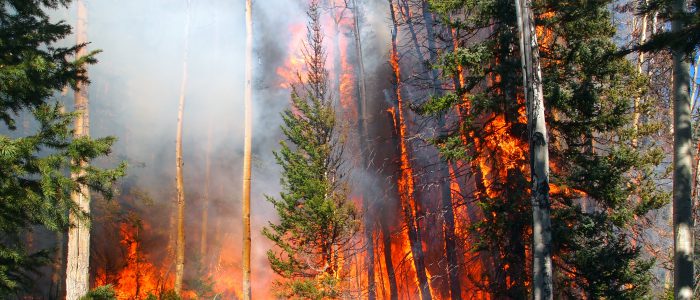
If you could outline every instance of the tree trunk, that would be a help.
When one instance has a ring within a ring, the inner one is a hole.
[[[85,295],[89,290],[90,233],[89,217],[90,209],[90,192],[87,186],[79,185],[79,191],[71,192],[71,199],[81,212],[77,213],[72,210],[69,214],[69,219],[72,226],[68,232],[68,243],[66,285],[66,300],[76,300]],[[75,109],[81,114],[74,119],[74,139],[89,136],[89,105],[87,91],[87,84],[79,83],[74,95]],[[78,19],[76,29],[77,44],[87,43],[87,9],[84,2],[80,0],[76,2]],[[75,180],[86,175],[83,171],[71,174],[71,178]],[[77,58],[86,55],[87,51],[84,46],[77,54]],[[87,163],[83,161],[72,162],[78,164],[83,168],[87,167]]]
[[[358,73],[359,99],[359,112],[360,118],[358,125],[360,140],[360,150],[362,155],[363,170],[370,164],[369,141],[367,130],[368,126],[366,87],[364,62],[362,48],[362,42],[360,32],[359,8],[356,0],[352,0],[352,12],[354,20],[353,25],[353,33],[355,41],[355,49],[359,67]],[[369,181],[365,181],[365,185],[363,189],[363,206],[365,210],[364,223],[365,238],[367,243],[366,257],[367,263],[368,293],[368,300],[372,300],[376,299],[376,290],[374,256],[374,252],[373,225],[374,215],[370,213],[370,200],[371,194],[367,191],[372,190],[369,186],[366,186]]]
[[[636,148],[638,145],[638,140],[640,117],[640,113],[641,97],[639,96],[634,99],[633,127],[635,136],[632,140],[632,146]],[[640,45],[644,43],[646,39],[647,27],[647,14],[642,14],[640,23],[639,42]],[[639,74],[643,74],[644,52],[638,52],[636,68]]]
[[[175,263],[175,274],[174,291],[179,294],[182,289],[182,284],[184,273],[185,239],[184,224],[185,198],[183,179],[183,163],[182,144],[183,122],[185,99],[187,81],[188,69],[189,35],[190,27],[190,2],[188,0],[187,5],[187,12],[185,34],[185,43],[183,60],[182,79],[180,89],[177,126],[176,147],[176,175],[177,205],[176,226],[177,232],[176,236]]]
[[[207,254],[208,239],[208,225],[209,221],[208,214],[209,210],[210,194],[211,166],[212,138],[213,128],[211,122],[209,122],[208,137],[205,162],[205,183],[202,209],[200,239],[200,262],[201,266],[205,271],[207,267],[205,263],[207,261],[205,258]]]
[[[440,175],[443,180],[441,183],[441,190],[442,208],[444,244],[445,251],[448,261],[446,268],[450,290],[451,299],[461,300],[461,290],[458,257],[456,246],[454,213],[453,209],[451,185],[451,177],[449,171],[449,162],[445,161],[441,161]],[[434,64],[437,60],[437,50],[435,41],[434,20],[428,2],[424,0],[422,3],[422,10],[428,45],[429,63]],[[433,94],[438,97],[442,96],[442,84],[437,69],[433,68],[429,70],[433,87]],[[440,129],[445,128],[445,120],[446,116],[440,116],[438,120]]]
[[[426,300],[432,299],[429,282],[427,276],[425,266],[421,232],[418,226],[418,216],[422,216],[420,202],[416,197],[413,187],[413,175],[411,169],[411,161],[405,139],[406,131],[406,127],[402,99],[400,90],[401,86],[401,77],[398,56],[398,26],[396,16],[396,12],[393,1],[389,0],[391,16],[393,25],[391,38],[392,46],[391,60],[395,78],[395,88],[397,103],[395,108],[398,119],[396,123],[398,134],[398,139],[399,145],[398,149],[401,160],[401,164],[400,177],[407,181],[404,185],[408,187],[401,188],[399,194],[403,195],[401,200],[404,213],[413,260],[420,292],[421,299]]]
[[[380,220],[380,223],[382,231],[382,236],[384,251],[384,260],[387,272],[387,277],[389,282],[390,298],[392,300],[398,300],[398,290],[395,271],[392,259],[391,244],[391,235],[389,227],[386,220]]]
[[[62,299],[63,297],[62,292],[63,288],[64,276],[62,276],[64,271],[64,267],[65,243],[65,232],[57,232],[56,235],[56,247],[52,263],[51,286],[49,290],[49,299]]]
[[[694,294],[693,235],[694,225],[691,192],[692,147],[691,142],[691,119],[689,87],[690,76],[689,71],[689,57],[680,49],[671,49],[673,60],[674,136],[673,211],[674,243],[674,291],[675,299],[692,299]],[[684,0],[674,0],[672,4],[672,13],[677,14],[686,11],[686,4]],[[683,21],[677,19],[672,21],[672,31],[677,32],[683,29],[685,25]]]
[[[538,46],[533,14],[531,10],[531,0],[515,0],[520,38],[521,60],[528,118],[528,123],[531,178],[531,192],[533,211],[533,299],[553,299],[551,247],[551,232],[549,186],[549,165],[548,142],[544,112],[544,104]]]
[[[332,0],[330,4],[331,6],[331,16],[333,19],[333,23],[334,33],[332,41],[333,47],[333,68],[335,69],[333,73],[333,80],[332,84],[337,94],[338,103],[341,103],[342,92],[341,88],[342,84],[342,78],[341,74],[343,73],[342,60],[340,50],[340,37],[341,33],[340,30],[340,23],[342,18],[342,14],[337,11],[338,7],[336,5],[335,0]]]
[[[244,103],[245,124],[244,135],[244,156],[242,197],[243,241],[243,252],[242,256],[243,276],[243,300],[251,300],[251,271],[250,267],[251,251],[250,212],[251,167],[252,135],[252,95],[253,39],[252,0],[246,0],[246,8],[245,12],[246,26],[246,46],[245,53],[246,57],[245,76]]]

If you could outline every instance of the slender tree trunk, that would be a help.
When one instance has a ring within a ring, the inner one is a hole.
[[[671,49],[673,60],[674,136],[674,162],[673,185],[673,216],[674,238],[674,291],[675,299],[693,299],[694,290],[693,231],[694,225],[691,193],[692,147],[691,119],[689,87],[690,76],[689,71],[689,57],[680,49]],[[674,0],[672,4],[672,10],[675,15],[686,11],[686,2],[682,0]],[[672,20],[672,31],[676,32],[682,30],[685,25],[683,20]]]
[[[387,271],[387,275],[389,283],[390,297],[391,300],[398,300],[398,290],[395,271],[392,259],[391,244],[391,233],[388,225],[386,220],[381,220],[382,235],[384,251],[384,260]]]
[[[190,1],[187,1],[187,12],[185,34],[185,43],[183,60],[182,79],[180,89],[177,126],[176,147],[176,175],[177,205],[176,226],[177,232],[176,236],[175,259],[175,274],[174,291],[179,294],[182,289],[182,284],[184,273],[185,235],[184,221],[185,203],[185,196],[183,178],[183,160],[182,147],[183,121],[188,68],[189,37],[191,13],[190,10]]]
[[[531,0],[515,0],[520,38],[521,60],[526,98],[530,150],[531,186],[533,213],[533,299],[553,299],[551,248],[551,232],[549,186],[549,169],[548,138],[545,121],[541,71],[537,39],[533,14],[531,10]]]
[[[252,0],[246,0],[246,9],[245,13],[246,25],[246,47],[245,51],[246,59],[244,101],[245,121],[244,144],[244,156],[242,197],[243,203],[242,207],[243,231],[243,300],[251,300],[251,271],[250,267],[251,251],[250,212],[251,167],[252,137],[252,100],[253,36]]]
[[[200,237],[200,262],[203,269],[207,268],[205,262],[207,261],[205,258],[207,254],[208,238],[208,229],[209,217],[208,219],[210,196],[211,165],[212,140],[213,138],[212,134],[213,130],[212,124],[210,121],[208,131],[208,138],[205,162],[205,181],[204,194],[202,206],[201,226]]]
[[[337,95],[338,102],[339,104],[342,96],[341,84],[342,79],[341,75],[343,72],[340,43],[340,25],[342,14],[337,12],[338,8],[336,5],[335,0],[332,0],[330,4],[331,4],[331,17],[333,17],[334,33],[332,41],[333,47],[333,65],[335,69],[333,73],[333,84]]]
[[[446,161],[441,161],[440,176],[444,179],[441,183],[441,190],[444,244],[445,252],[448,262],[446,269],[450,290],[451,299],[461,300],[461,291],[459,267],[455,234],[455,223],[452,199],[451,182],[449,170],[449,163]],[[434,20],[428,2],[424,0],[422,3],[422,9],[424,24],[426,31],[428,46],[429,63],[434,64],[437,60],[437,49],[435,41]],[[433,87],[433,94],[438,97],[442,96],[442,84],[437,69],[433,68],[429,70]],[[438,125],[440,129],[445,128],[445,115],[438,118]]]
[[[633,126],[635,136],[632,141],[632,145],[636,148],[638,145],[638,139],[637,135],[639,134],[640,112],[641,108],[640,107],[642,99],[640,96],[634,98]],[[640,23],[639,42],[640,45],[644,43],[646,39],[647,27],[647,14],[642,14]],[[639,51],[637,58],[637,63],[636,67],[639,74],[643,74],[644,52]]]
[[[90,192],[87,186],[79,185],[79,191],[71,192],[71,198],[81,213],[69,212],[69,219],[72,226],[68,232],[68,243],[66,285],[66,300],[76,300],[85,295],[89,290],[90,233],[89,217],[90,209]],[[89,136],[89,104],[86,84],[79,83],[74,95],[75,109],[81,114],[74,119],[74,139]],[[87,43],[87,9],[84,2],[80,0],[76,2],[78,19],[76,29],[77,44]],[[71,174],[71,178],[75,180],[86,175],[83,171]],[[77,58],[86,55],[87,51],[84,46],[77,54]],[[87,167],[87,163],[83,161],[72,162],[81,166],[81,168]]]
[[[368,132],[367,134],[368,124],[366,86],[365,72],[360,29],[359,7],[356,0],[352,0],[353,28],[353,33],[355,41],[355,50],[359,67],[358,73],[359,99],[359,112],[360,118],[358,125],[360,140],[360,149],[362,156],[363,169],[367,168],[370,162],[369,143]],[[365,186],[363,190],[363,207],[365,208],[364,223],[365,238],[367,243],[366,257],[367,263],[368,293],[368,300],[372,300],[376,299],[376,289],[374,257],[375,255],[374,251],[373,226],[374,215],[370,213],[370,200],[371,194],[367,191],[371,190],[369,186]],[[365,185],[370,182],[365,180]]]
[[[64,267],[65,243],[65,232],[57,232],[56,235],[56,248],[53,259],[52,264],[52,268],[51,285],[49,293],[49,299],[63,299],[62,294],[64,278],[63,274],[65,265]]]
[[[401,77],[398,56],[398,25],[396,17],[396,12],[393,1],[389,0],[390,9],[393,27],[391,39],[392,47],[391,59],[395,77],[395,88],[397,103],[395,108],[398,119],[396,123],[398,132],[399,152],[402,163],[400,172],[402,178],[408,182],[404,183],[408,188],[402,188],[399,194],[403,196],[401,201],[404,213],[408,234],[417,280],[419,287],[421,299],[426,300],[432,299],[432,295],[430,289],[430,283],[427,277],[424,259],[421,231],[418,224],[419,223],[418,216],[422,216],[420,202],[416,197],[415,189],[413,187],[413,181],[411,168],[409,151],[405,141],[406,129],[402,98],[400,90],[401,86]]]

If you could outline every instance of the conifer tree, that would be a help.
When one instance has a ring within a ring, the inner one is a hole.
[[[558,287],[555,297],[635,299],[648,294],[652,261],[641,259],[639,246],[629,246],[628,233],[632,220],[666,204],[670,196],[655,183],[654,168],[661,162],[662,152],[651,142],[632,148],[633,134],[629,134],[634,99],[645,84],[629,62],[613,55],[618,50],[612,40],[615,33],[608,1],[592,2],[587,1],[557,2],[533,1],[532,7],[536,22],[541,57],[545,115],[551,130],[550,153],[552,172],[552,235],[555,264],[562,269],[554,274],[554,285]],[[516,268],[529,254],[517,242],[530,234],[525,178],[528,174],[516,166],[528,164],[517,157],[508,157],[510,149],[489,146],[489,134],[497,133],[515,144],[526,144],[527,138],[522,97],[511,92],[522,90],[522,84],[515,75],[519,73],[518,41],[514,5],[510,1],[430,1],[434,9],[440,13],[445,24],[462,32],[461,48],[445,53],[441,69],[449,75],[455,74],[465,77],[463,86],[455,92],[434,100],[420,108],[423,113],[453,113],[456,106],[468,109],[460,117],[461,124],[437,141],[443,155],[454,159],[465,158],[490,166],[487,175],[479,165],[470,168],[480,193],[474,195],[485,217],[484,221],[474,225],[475,235],[481,239],[476,247],[494,261],[494,269],[484,274],[490,278],[489,290],[497,297],[526,298],[529,291],[521,282],[502,282],[525,277],[526,270]],[[460,142],[460,135],[475,137],[466,143]],[[627,184],[631,178],[639,178],[635,185]],[[640,130],[638,138],[643,139],[645,130]],[[501,118],[504,124],[493,122]],[[474,37],[489,36],[485,40]]]
[[[85,45],[81,44],[70,47],[58,47],[54,43],[71,35],[71,27],[62,21],[52,22],[47,15],[48,10],[69,6],[70,0],[31,0],[27,1],[0,1],[0,64],[0,117],[7,133],[0,134],[0,237],[0,296],[7,296],[31,285],[30,274],[49,261],[49,250],[30,253],[23,245],[21,235],[37,225],[57,232],[65,232],[70,226],[69,213],[83,219],[90,217],[71,199],[71,193],[81,193],[81,185],[109,197],[113,196],[112,185],[124,172],[124,165],[114,169],[103,169],[87,164],[92,160],[109,154],[115,138],[111,137],[93,139],[87,136],[72,138],[71,123],[80,113],[64,113],[61,104],[54,98],[67,84],[77,91],[80,83],[87,83],[86,66],[96,62],[95,51],[73,59]],[[36,123],[35,132],[25,135],[19,135],[16,130],[16,122],[20,115],[32,116]],[[75,164],[71,162],[85,162],[85,164]],[[79,174],[72,177],[68,173]]]
[[[343,147],[342,140],[339,136],[335,110],[328,91],[328,73],[324,66],[326,57],[323,47],[323,34],[321,29],[319,7],[316,1],[311,2],[308,12],[308,38],[303,50],[306,66],[306,76],[298,75],[299,83],[293,85],[291,95],[291,107],[282,113],[283,124],[282,130],[287,140],[281,142],[281,150],[274,153],[277,161],[283,170],[281,182],[283,190],[278,198],[268,196],[268,200],[273,204],[279,217],[279,222],[265,228],[262,233],[273,242],[277,248],[267,252],[272,269],[282,278],[277,283],[277,290],[280,297],[317,299],[341,297],[343,290],[343,282],[346,276],[341,267],[350,253],[351,241],[358,229],[359,222],[354,205],[349,200],[342,157]]]

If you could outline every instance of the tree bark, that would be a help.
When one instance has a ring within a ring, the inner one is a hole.
[[[674,133],[673,210],[674,246],[674,291],[675,299],[693,299],[694,289],[694,272],[693,255],[694,245],[693,231],[694,225],[691,192],[692,146],[691,117],[689,87],[690,76],[689,71],[689,57],[680,49],[671,49],[673,60]],[[672,14],[676,15],[686,11],[686,2],[682,0],[673,0],[672,5]],[[677,32],[683,29],[685,25],[682,20],[674,19],[672,23],[672,31]]]
[[[533,211],[533,299],[553,299],[551,250],[552,252],[549,188],[549,167],[548,138],[545,120],[544,102],[542,88],[542,80],[538,46],[533,13],[531,9],[531,0],[515,0],[520,38],[521,60],[528,118],[531,182],[531,192]]]
[[[183,122],[186,88],[187,83],[188,67],[189,37],[191,12],[190,11],[190,1],[188,0],[187,5],[187,12],[185,32],[185,41],[183,61],[182,78],[180,89],[177,126],[176,147],[176,176],[177,204],[176,227],[177,231],[176,238],[175,261],[175,274],[174,291],[179,294],[182,289],[182,283],[184,275],[185,236],[184,220],[185,202],[185,196],[183,178],[183,163],[182,144]]]
[[[71,211],[68,216],[72,227],[68,230],[68,245],[66,279],[66,300],[76,300],[85,295],[89,290],[90,233],[89,217],[90,209],[90,191],[86,185],[80,184],[78,190],[71,193],[71,199],[80,211],[78,212]],[[75,110],[81,113],[74,120],[74,139],[89,136],[89,105],[87,89],[87,85],[83,83],[78,83],[74,96]],[[87,43],[87,9],[83,0],[78,0],[77,5],[77,21],[76,30],[77,44]],[[85,175],[85,171],[70,174],[73,181]],[[84,46],[75,56],[82,57],[88,53]],[[80,165],[81,169],[87,167],[87,161],[77,161],[72,163]]]
[[[446,268],[450,289],[451,299],[461,300],[461,285],[455,233],[455,225],[451,185],[451,177],[449,171],[449,162],[445,161],[441,161],[440,175],[443,180],[441,183],[441,199],[443,223],[444,248],[448,261]],[[433,64],[437,62],[437,49],[435,41],[434,19],[427,1],[422,0],[422,10],[428,45],[429,64]],[[439,97],[443,95],[442,88],[442,84],[437,69],[431,67],[430,72],[433,88],[433,94]],[[440,129],[445,127],[446,116],[438,116],[438,125]]]
[[[387,277],[389,282],[390,300],[398,300],[398,290],[395,271],[392,259],[391,244],[391,235],[389,227],[386,220],[380,220],[382,232],[382,236],[384,251],[384,260],[387,272]]]
[[[636,148],[638,145],[638,140],[640,117],[640,107],[642,99],[640,96],[634,97],[633,127],[635,135],[632,140],[632,146]],[[639,43],[640,45],[644,43],[646,39],[647,27],[647,14],[642,14],[640,24]],[[643,74],[644,52],[638,52],[636,68],[639,74]]]
[[[252,89],[253,47],[253,31],[252,8],[252,0],[246,0],[245,18],[246,20],[246,46],[245,53],[246,57],[245,76],[244,103],[245,124],[244,135],[244,158],[242,192],[243,192],[242,199],[243,203],[242,207],[243,231],[243,252],[242,256],[243,260],[242,264],[243,268],[243,300],[251,300],[251,267],[250,263],[251,255],[250,209],[251,169],[252,135]]]
[[[402,99],[400,90],[401,86],[401,77],[398,56],[398,25],[396,17],[396,12],[393,1],[389,0],[392,23],[393,25],[391,37],[392,49],[391,57],[394,70],[395,80],[395,89],[397,104],[395,108],[398,119],[396,123],[398,134],[398,141],[400,145],[398,149],[402,162],[400,173],[404,180],[410,181],[404,184],[410,188],[401,190],[399,194],[403,196],[401,201],[407,228],[416,275],[422,300],[429,300],[433,298],[430,289],[430,283],[427,277],[425,266],[421,232],[418,223],[417,216],[422,216],[420,202],[416,197],[415,190],[411,191],[413,185],[413,181],[410,162],[411,161],[405,139],[405,120]]]

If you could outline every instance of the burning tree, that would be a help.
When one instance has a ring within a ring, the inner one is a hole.
[[[545,115],[551,128],[550,144],[552,180],[550,184],[553,218],[553,259],[557,268],[554,273],[555,297],[587,297],[636,298],[649,292],[651,262],[641,258],[640,248],[628,244],[632,222],[667,203],[669,197],[655,182],[654,168],[660,164],[662,155],[652,140],[633,148],[634,135],[626,133],[632,126],[632,101],[643,89],[644,80],[638,76],[629,62],[612,54],[617,50],[612,40],[615,32],[607,2],[556,4],[533,1],[532,7],[541,57]],[[522,82],[518,80],[520,61],[517,31],[516,12],[513,1],[475,2],[466,3],[431,1],[434,9],[441,13],[442,23],[451,28],[456,43],[443,56],[441,69],[449,76],[457,78],[454,92],[434,99],[420,108],[430,114],[446,114],[452,117],[452,127],[436,142],[444,156],[467,165],[465,172],[473,179],[475,192],[471,195],[483,212],[483,219],[473,225],[474,233],[479,240],[475,248],[492,262],[493,267],[485,272],[489,284],[484,287],[497,297],[525,298],[532,289],[532,282],[523,279],[532,267],[533,248],[527,241],[532,232],[527,178],[531,175],[525,158],[529,155],[526,110]],[[644,140],[644,132],[635,137]],[[635,184],[627,184],[632,177]]]
[[[305,79],[298,73],[298,83],[292,86],[291,99],[292,107],[281,114],[284,122],[282,130],[292,147],[285,141],[281,142],[281,150],[274,153],[278,163],[283,169],[281,182],[283,189],[280,198],[268,197],[278,213],[280,220],[278,224],[270,224],[262,233],[278,246],[278,250],[268,250],[268,257],[273,270],[284,279],[277,282],[279,296],[317,299],[326,298],[336,298],[342,295],[347,275],[343,268],[351,254],[354,237],[359,223],[354,206],[348,198],[348,189],[342,164],[343,142],[337,131],[336,112],[328,90],[328,73],[325,67],[325,55],[318,2],[312,1],[308,11],[308,38],[303,50],[307,70]]]

